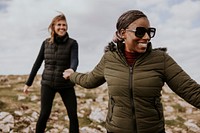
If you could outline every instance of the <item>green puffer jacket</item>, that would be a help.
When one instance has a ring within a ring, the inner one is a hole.
[[[89,73],[86,74],[74,72],[70,77],[71,81],[82,86],[86,88],[95,88],[107,81],[109,97],[108,112],[106,122],[106,128],[109,132],[120,133],[161,133],[165,132],[164,125],[163,109],[161,101],[161,91],[165,81],[173,91],[177,94],[195,107],[200,108],[200,85],[190,78],[182,69],[166,52],[159,49],[153,49],[150,43],[148,49],[145,53],[138,57],[138,58],[132,68],[127,63],[119,47],[115,50],[110,51],[106,52],[97,66]]]

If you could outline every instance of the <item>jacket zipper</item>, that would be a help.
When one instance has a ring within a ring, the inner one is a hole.
[[[129,86],[131,97],[131,104],[133,116],[131,117],[133,117],[133,120],[135,124],[136,125],[133,125],[134,128],[136,132],[137,133],[137,128],[136,117],[136,115],[134,119],[133,115],[134,117],[135,113],[134,99],[133,96],[134,98],[134,93],[132,85],[133,83],[133,65],[129,67],[130,74],[129,75]]]
[[[55,44],[54,53],[54,62],[55,60],[54,69],[53,75],[52,79],[53,77],[52,81],[54,81],[52,83],[54,88],[55,84],[55,71],[56,67],[55,69],[56,65],[57,53],[58,48],[57,44]]]
[[[119,55],[121,56],[119,56],[125,64],[129,66],[129,87],[131,95],[131,99],[130,97],[131,101],[132,113],[135,115],[135,111],[134,100],[133,95],[134,97],[133,93],[134,93],[132,85],[133,83],[133,68],[135,63],[132,65],[130,67],[126,61],[125,57],[123,56],[122,52],[119,52]],[[133,120],[135,124],[136,125],[133,125],[134,128],[132,129],[135,129],[134,132],[137,133],[137,129],[136,116],[135,117],[135,119],[133,116],[132,114]]]

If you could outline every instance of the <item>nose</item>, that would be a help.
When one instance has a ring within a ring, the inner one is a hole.
[[[60,29],[61,28],[65,28],[65,25],[61,25]]]
[[[143,35],[143,39],[150,40],[150,37],[147,32],[146,32],[144,36]]]

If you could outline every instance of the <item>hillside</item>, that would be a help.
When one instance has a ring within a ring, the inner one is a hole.
[[[0,78],[0,132],[7,133],[5,132],[20,133],[34,133],[35,129],[35,126],[38,116],[40,104],[40,74],[36,77],[33,85],[30,89],[28,96],[21,91],[27,78],[27,75],[1,75]],[[75,87],[78,103],[78,113],[80,128],[80,133],[107,133],[104,127],[104,123],[107,111],[107,88],[105,84],[95,89],[88,90],[78,86]],[[171,92],[166,85],[163,89],[163,93],[162,97],[164,108],[165,117],[166,125],[166,133],[200,133],[200,117],[196,117],[200,115],[200,110],[193,107],[184,101],[172,92]],[[67,113],[61,99],[59,95],[56,95],[51,115],[48,122],[47,127],[47,133],[68,133],[68,121]]]

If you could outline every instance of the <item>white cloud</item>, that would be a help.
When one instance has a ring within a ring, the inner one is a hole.
[[[69,34],[79,42],[80,60],[79,71],[86,71],[90,70],[95,66],[102,56],[104,47],[112,37],[115,30],[115,25],[118,18],[123,12],[132,9],[139,9],[146,13],[151,23],[151,25],[157,28],[157,32],[156,37],[152,40],[154,47],[168,47],[169,52],[178,62],[184,68],[196,78],[200,80],[197,65],[200,59],[194,56],[200,55],[199,49],[200,49],[199,41],[200,27],[199,21],[200,19],[199,15],[200,11],[199,7],[200,1],[184,0],[176,0],[178,1],[170,0],[163,1],[157,0],[122,0],[116,0],[112,1],[102,0],[61,0],[57,1],[53,0],[13,0],[7,1],[0,1],[0,15],[1,19],[0,24],[1,33],[0,40],[0,48],[4,50],[0,54],[0,74],[18,74],[29,73],[31,67],[38,53],[41,43],[48,35],[47,28],[54,16],[59,13],[56,11],[61,11],[66,15],[69,25]],[[195,69],[190,70],[191,67]]]

